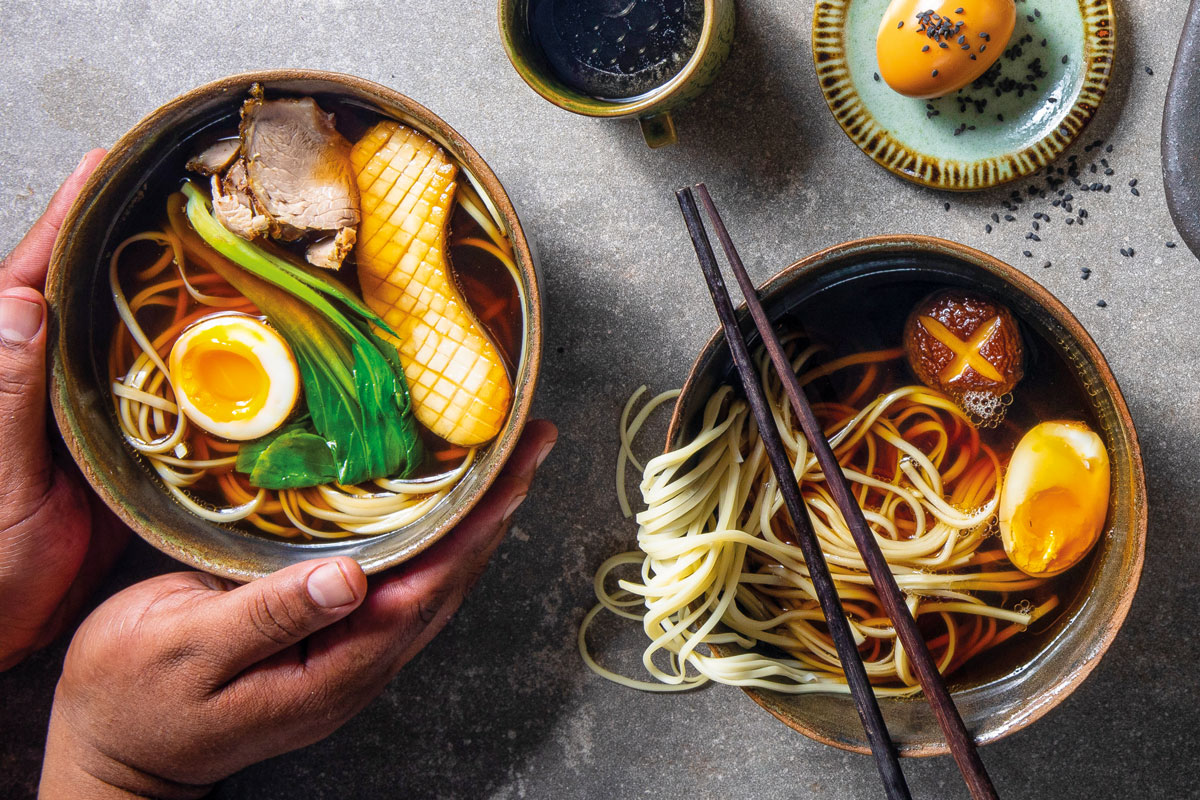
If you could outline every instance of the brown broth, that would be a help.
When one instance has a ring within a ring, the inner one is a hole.
[[[515,379],[522,347],[523,309],[514,276],[496,256],[478,247],[462,244],[462,239],[490,239],[479,224],[458,204],[454,206],[446,245],[453,276],[466,302],[499,350],[511,379]],[[111,240],[116,243],[142,231],[166,228],[166,198],[190,175],[183,165],[193,155],[215,141],[237,135],[237,115],[233,113],[180,142],[165,158],[122,217],[119,234]],[[335,114],[338,130],[352,143],[383,116],[359,104],[334,97],[318,95],[314,97],[323,109]],[[410,477],[421,477],[443,473],[460,463],[466,450],[446,441],[417,423],[424,448],[424,460]],[[162,252],[157,246],[137,244],[123,254],[118,274],[127,297],[131,298],[146,286],[175,275],[173,266],[150,282],[137,282],[135,274],[152,264]],[[215,507],[229,504],[214,475],[208,474],[187,490],[196,499]],[[154,340],[173,317],[172,309],[147,309],[138,318],[148,336]],[[357,293],[361,293],[353,254],[349,255],[335,277]],[[286,252],[293,260],[304,262],[304,243],[258,242],[262,245]],[[187,442],[192,453],[204,434],[195,426],[191,426]],[[218,312],[187,298],[187,313],[204,308]],[[238,525],[259,535],[267,535],[245,524]],[[113,343],[123,326],[117,320]],[[459,185],[468,180],[460,171]]]
[[[792,308],[777,325],[778,330],[798,332],[810,340],[830,346],[829,359],[858,352],[894,348],[903,344],[903,327],[911,309],[928,294],[947,287],[932,281],[894,279],[877,282],[853,280],[823,290]],[[1094,431],[1101,429],[1087,400],[1087,394],[1070,367],[1050,343],[1017,316],[1025,351],[1025,375],[1013,391],[1013,401],[999,427],[980,430],[980,437],[1006,465],[1021,436],[1035,425],[1047,420],[1070,419],[1086,422]],[[1024,599],[1036,605],[1057,594],[1059,605],[1025,631],[969,659],[953,673],[953,688],[958,689],[990,683],[1016,671],[1033,660],[1048,643],[1059,635],[1085,598],[1085,589],[1095,561],[1095,549],[1078,564],[1030,591],[1001,598],[997,593],[979,593],[987,601],[1010,608]],[[847,370],[806,387],[812,403],[835,402],[851,391],[859,373]],[[883,392],[919,382],[903,358],[888,363],[875,385]],[[979,551],[1003,549],[998,534],[984,542]],[[941,623],[926,623],[930,638],[945,632]],[[876,397],[874,388],[858,405]]]

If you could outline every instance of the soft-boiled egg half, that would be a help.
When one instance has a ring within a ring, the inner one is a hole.
[[[222,313],[207,317],[185,330],[173,345],[169,358],[170,375],[178,404],[188,419],[210,433],[229,440],[244,441],[259,438],[279,427],[289,416],[297,400],[300,383],[298,367],[293,353],[281,336],[259,319],[242,314]]]
[[[1078,422],[1055,421],[1038,424],[1024,435],[1015,449],[1005,476],[999,508],[999,525],[1004,548],[1011,562],[1023,572],[1036,577],[1048,577],[1062,572],[1079,562],[1098,540],[1106,519],[1110,490],[1109,458],[1101,438],[1085,424]]]
[[[892,0],[885,13],[878,32],[876,49],[880,75],[892,89],[902,94],[917,98],[935,98],[958,90],[980,77],[1004,51],[1014,29],[1016,17],[1015,0],[945,0],[941,2],[926,0]]]

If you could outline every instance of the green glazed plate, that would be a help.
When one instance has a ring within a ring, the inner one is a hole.
[[[1017,0],[1017,25],[1005,53],[998,61],[1001,78],[1037,86],[1020,94],[1012,90],[998,97],[994,89],[976,83],[935,101],[902,97],[880,79],[875,47],[877,29],[890,0],[817,0],[813,21],[813,54],[817,77],[829,108],[847,135],[876,162],[905,179],[934,188],[963,191],[984,189],[1027,176],[1048,165],[1071,144],[1097,112],[1112,74],[1116,29],[1110,0]]]

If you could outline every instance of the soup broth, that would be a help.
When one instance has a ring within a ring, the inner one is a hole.
[[[184,165],[189,158],[215,142],[239,136],[236,113],[181,141],[163,160],[124,214],[114,241],[122,242],[151,230],[157,237],[129,244],[116,257],[116,279],[144,332],[165,360],[180,332],[207,314],[228,311],[266,319],[258,308],[200,260],[188,257],[184,270],[193,288],[222,303],[218,308],[189,296],[162,232],[172,233],[167,203],[177,203],[182,216],[182,195],[172,195],[190,175]],[[418,423],[422,458],[402,476],[349,487],[335,485],[265,491],[259,511],[228,523],[246,530],[289,538],[338,537],[386,532],[390,522],[398,527],[439,503],[476,460],[480,446],[455,445]],[[446,247],[450,277],[483,330],[495,346],[510,381],[515,380],[523,346],[523,307],[510,246],[490,218],[488,231],[475,215],[483,211],[464,170],[457,172],[458,190],[451,214]],[[223,438],[188,422],[181,443],[169,454],[190,463],[178,471],[184,477],[176,497],[193,511],[212,512],[214,521],[225,522],[218,510],[250,502],[259,490],[231,463],[244,443]],[[335,116],[337,131],[353,143],[384,118],[369,108],[335,97],[317,96],[321,108]],[[107,355],[106,383],[119,387],[142,352],[128,326],[118,319]],[[356,257],[352,251],[333,275],[357,297],[363,297]],[[303,265],[306,254],[301,243],[254,241],[261,248]],[[147,417],[150,436],[165,436],[175,416],[161,410],[138,408]],[[359,519],[354,509],[363,501],[378,502],[379,512]],[[303,394],[288,422],[306,413]],[[460,199],[466,190],[476,199],[470,211]],[[171,387],[157,389],[165,401],[174,399]],[[118,416],[130,414],[117,397]],[[169,485],[179,476],[158,474]]]

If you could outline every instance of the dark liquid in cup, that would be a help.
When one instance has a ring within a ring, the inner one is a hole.
[[[664,84],[682,69],[698,45],[704,18],[704,0],[532,0],[530,12],[530,31],[556,75],[565,84],[582,93],[602,99],[621,100],[642,95]]]

